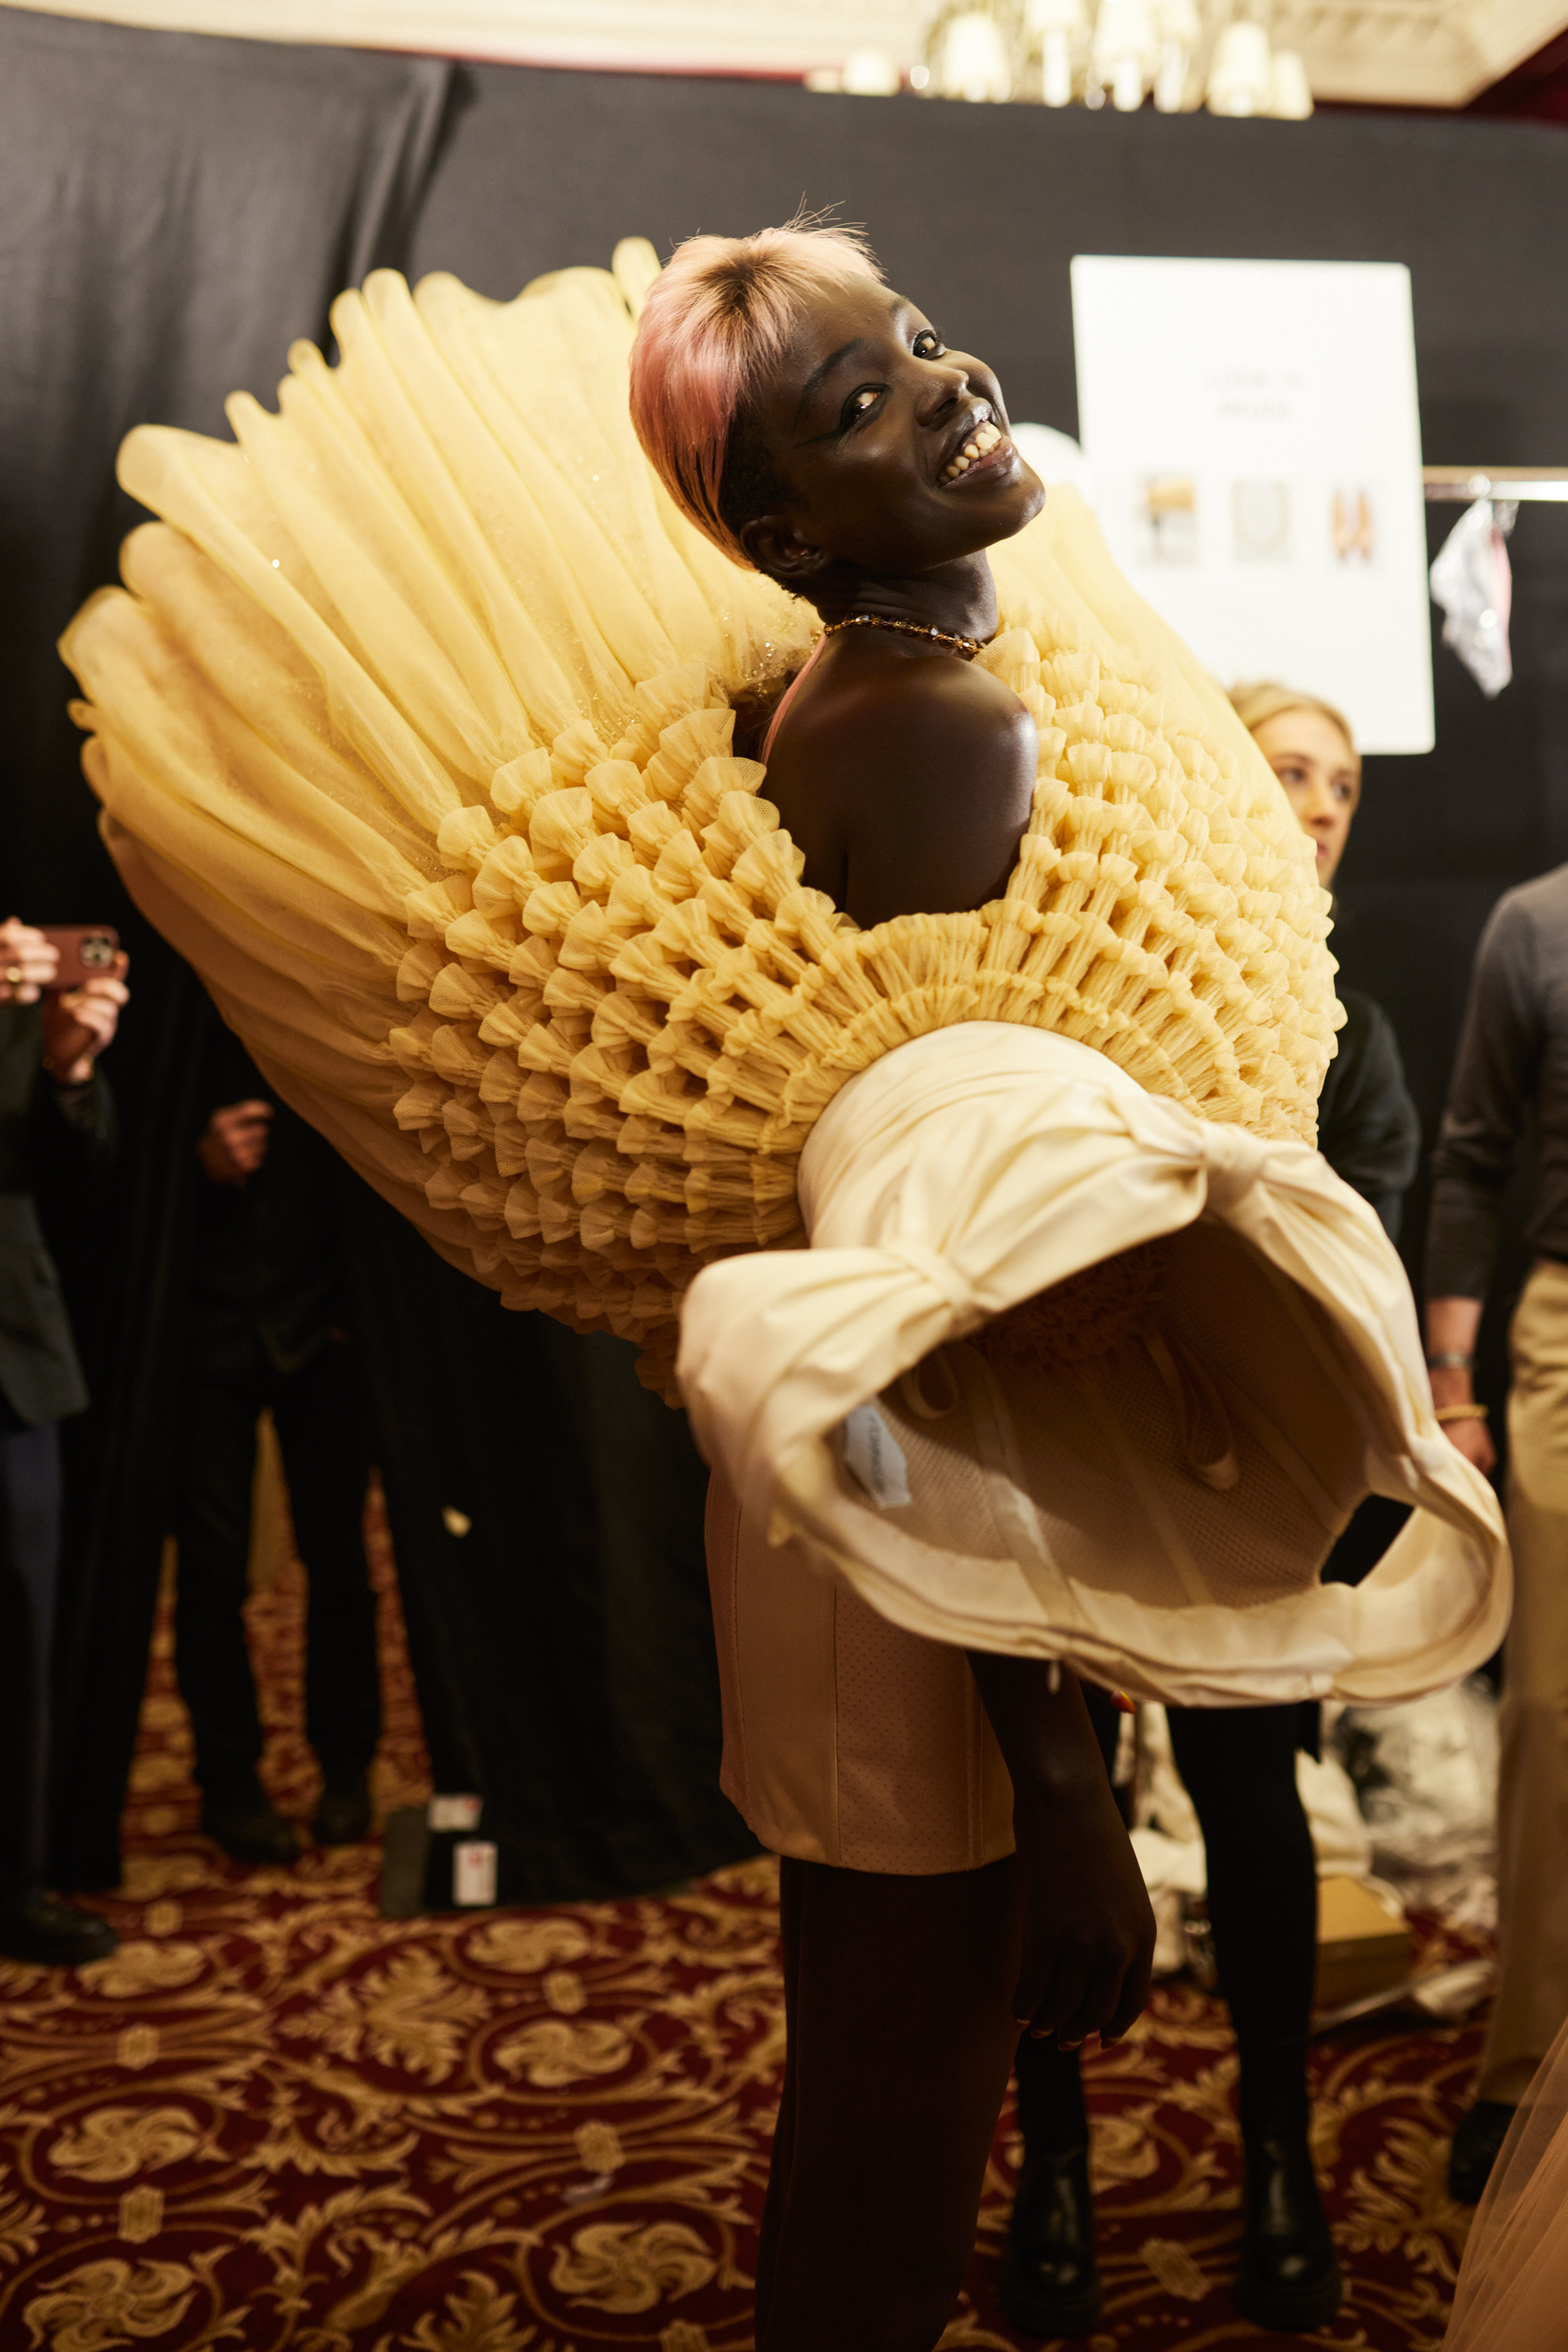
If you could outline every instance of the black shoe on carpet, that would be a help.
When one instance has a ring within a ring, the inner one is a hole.
[[[1238,2312],[1259,2327],[1285,2333],[1310,2333],[1336,2316],[1343,2297],[1343,2280],[1306,2142],[1293,2139],[1260,2139],[1246,2146],[1246,2218],[1233,2297]]]
[[[79,1966],[108,1957],[118,1947],[119,1937],[109,1922],[34,1888],[19,1899],[0,1907],[0,1957],[48,1966]]]
[[[246,1865],[289,1867],[300,1860],[301,1845],[295,1827],[277,1811],[257,1781],[205,1795],[200,1825],[202,1833],[215,1841],[231,1859]]]
[[[1027,2155],[1021,2172],[1010,2231],[998,2279],[998,2296],[1006,2318],[1024,2332],[1046,2338],[1076,2337],[1092,2332],[1100,2316],[1103,2291],[1095,2260],[1092,2202],[1086,2145],[1062,2152],[1039,2152]]]
[[[315,1843],[322,1848],[358,1844],[369,1835],[374,1818],[366,1768],[350,1768],[347,1772],[330,1768],[325,1773],[325,1784],[310,1828]]]
[[[1456,2128],[1450,2151],[1448,2180],[1449,2193],[1455,2201],[1465,2204],[1477,2204],[1484,2189],[1516,2110],[1513,2106],[1493,2101],[1476,2101],[1463,2117]]]

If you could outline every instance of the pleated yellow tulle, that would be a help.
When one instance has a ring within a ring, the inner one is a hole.
[[[973,915],[906,917],[866,932],[798,880],[802,863],[762,792],[763,768],[732,755],[735,699],[772,691],[801,661],[818,625],[810,610],[726,561],[673,510],[638,450],[626,417],[626,357],[649,249],[630,245],[610,273],[571,269],[499,306],[439,276],[416,289],[383,272],[333,309],[341,362],[296,344],[275,417],[245,395],[229,405],[235,443],[143,427],[123,445],[120,481],[161,517],[125,543],[122,589],[91,599],[61,644],[87,700],[76,707],[109,844],[138,904],[196,967],[277,1089],[450,1258],[517,1305],[641,1342],[663,1380],[681,1294],[702,1263],[736,1249],[800,1242],[795,1163],[817,1115],[847,1079],[902,1041],[964,1020],[1025,1022],[1092,1044],[1153,1092],[1263,1135],[1309,1138],[1338,1013],[1311,854],[1275,780],[1213,683],[1119,578],[1080,501],[1055,490],[1036,525],[994,554],[1005,629],[981,659],[1033,711],[1041,749],[1034,814],[1005,897]]]

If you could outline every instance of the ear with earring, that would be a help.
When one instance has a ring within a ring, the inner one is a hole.
[[[746,552],[759,571],[788,588],[799,589],[821,571],[831,560],[821,548],[801,538],[789,524],[775,516],[762,516],[746,524],[739,536]]]

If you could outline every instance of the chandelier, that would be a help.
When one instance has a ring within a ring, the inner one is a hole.
[[[1307,75],[1299,52],[1273,47],[1266,24],[1252,16],[1231,17],[1227,0],[944,0],[927,24],[921,60],[908,75],[909,87],[924,95],[981,103],[1024,102],[1137,112],[1151,94],[1156,108],[1168,114],[1201,103],[1219,116],[1305,119],[1314,109]],[[880,50],[859,50],[837,72],[809,76],[812,86],[864,95],[893,94],[904,82],[893,59]],[[1207,44],[1206,69],[1195,70]]]

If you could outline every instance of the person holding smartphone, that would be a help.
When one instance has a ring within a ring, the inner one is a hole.
[[[16,1961],[75,1966],[111,1953],[118,1940],[108,1921],[55,1899],[44,1888],[50,1665],[55,1618],[61,1509],[59,1422],[85,1409],[88,1400],[56,1274],[39,1219],[38,1198],[72,1174],[106,1174],[116,1149],[113,1106],[96,1060],[112,1041],[125,1002],[127,960],[107,933],[99,966],[63,975],[57,941],[13,917],[0,924],[0,1954]]]

